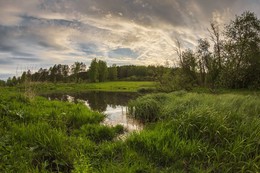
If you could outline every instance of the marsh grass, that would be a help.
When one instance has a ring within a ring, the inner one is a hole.
[[[85,137],[89,139],[98,143],[105,141],[109,141],[113,140],[116,136],[123,133],[123,127],[120,125],[118,125],[114,127],[110,127],[103,125],[98,126],[94,124],[84,124],[79,130],[75,130],[74,133],[74,135],[82,137]]]
[[[38,96],[31,99],[16,91],[8,88],[0,91],[0,172],[19,172],[23,173],[34,172],[44,173],[53,172],[72,172],[76,173],[83,172],[147,172],[151,173],[164,172],[259,172],[260,158],[260,101],[259,96],[234,94],[218,94],[220,95],[188,93],[184,91],[166,94],[152,94],[141,97],[129,104],[130,111],[135,118],[145,122],[145,127],[143,131],[133,133],[124,140],[115,140],[118,135],[124,132],[123,126],[109,127],[101,124],[105,116],[97,112],[93,112],[81,103],[71,103],[56,101],[50,101]]]
[[[118,127],[111,128],[100,125],[100,122],[104,119],[104,115],[90,110],[84,105],[80,103],[76,104],[56,101],[49,101],[41,97],[36,96],[33,100],[27,97],[22,93],[10,92],[7,89],[6,92],[0,92],[0,126],[1,124],[0,137],[0,172],[73,172],[79,172],[84,165],[88,165],[88,163],[81,163],[88,158],[82,158],[82,153],[89,152],[87,153],[94,152],[95,142],[100,142],[107,140],[111,140],[123,131]],[[84,129],[84,127],[88,127],[86,133],[92,137],[83,138],[74,134],[75,131]]]
[[[158,96],[158,94],[140,98],[130,104],[130,108],[134,110],[134,115],[147,122],[153,122],[149,129],[137,134],[132,135],[127,141],[131,148],[144,155],[160,167],[172,167],[185,172],[258,172],[260,163],[260,147],[259,143],[260,129],[260,99],[256,96],[245,96],[233,94],[216,95],[187,93],[170,93],[170,94]],[[144,112],[150,114],[150,112],[154,112],[153,108],[145,106],[146,102],[158,102],[160,109],[157,110],[156,119],[158,123],[154,123],[153,118],[148,119]],[[160,100],[159,98],[165,98]]]
[[[137,100],[130,101],[129,106],[129,112],[134,118],[139,120],[145,123],[146,122],[152,122],[156,121],[160,118],[159,115],[161,107],[161,106],[165,101],[167,97],[166,98],[166,94],[157,94],[153,95],[149,95],[142,97],[135,99]]]

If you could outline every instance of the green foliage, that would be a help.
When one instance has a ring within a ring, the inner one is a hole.
[[[90,65],[89,70],[89,77],[91,82],[98,82],[99,78],[99,71],[98,62],[96,58],[94,59],[93,59]]]
[[[211,40],[214,45],[210,45],[209,39],[202,38],[198,40],[198,44],[195,51],[189,49],[182,51],[180,42],[177,42],[177,47],[176,51],[178,58],[177,67],[170,68],[167,62],[165,66],[144,66],[128,65],[120,66],[112,65],[112,67],[107,67],[107,62],[94,58],[91,63],[88,71],[85,71],[86,67],[84,63],[76,62],[70,67],[67,65],[56,64],[48,69],[39,69],[39,71],[32,74],[30,70],[23,72],[22,77],[17,77],[9,78],[6,83],[7,86],[14,86],[21,83],[36,82],[80,82],[86,81],[95,83],[98,82],[121,80],[128,81],[154,81],[158,82],[157,87],[159,91],[169,92],[184,89],[189,90],[197,86],[210,88],[213,92],[217,88],[226,88],[237,89],[241,88],[254,89],[259,89],[260,83],[260,48],[259,44],[260,40],[260,21],[254,13],[250,12],[245,12],[226,25],[225,30],[221,31],[218,23],[214,21],[210,23],[211,28],[209,31]]]
[[[73,159],[76,155],[74,150],[70,144],[71,142],[67,140],[64,134],[58,130],[54,129],[52,130],[51,126],[46,123],[40,123],[38,124],[31,124],[24,126],[14,127],[15,140],[23,142],[22,147],[28,147],[29,152],[33,153],[32,155],[31,162],[32,166],[36,167],[43,170],[48,170],[53,172],[57,171],[64,172],[68,172],[72,169]],[[68,145],[64,145],[65,142]]]
[[[106,62],[104,61],[99,60],[98,63],[99,78],[99,82],[103,82],[107,80],[108,75],[108,71]]]
[[[165,98],[165,96],[160,94],[152,96],[150,96],[150,95],[142,97],[130,102],[129,105],[129,113],[135,117],[133,118],[135,118],[142,121],[143,122],[153,122],[157,120],[158,120],[159,117],[158,117],[160,110],[160,109],[162,102]]]
[[[151,90],[155,89],[155,82],[151,82],[145,81],[141,82],[135,81],[137,82],[125,81],[115,81],[117,82],[112,82],[92,83],[55,83],[57,84],[51,83],[35,83],[25,84],[15,87],[18,89],[24,91],[26,87],[27,88],[32,88],[34,89],[36,93],[40,94],[53,93],[70,93],[92,91],[106,91],[127,92],[137,92],[139,89],[144,88],[148,90],[150,89]]]
[[[182,51],[180,42],[177,42],[177,47],[176,52],[179,59],[179,68],[177,68],[171,73],[164,71],[157,80],[160,84],[158,88],[162,91],[175,91],[181,89],[191,90],[194,87],[198,86],[210,88],[213,92],[217,88],[227,88],[236,89],[240,88],[255,89],[259,89],[260,83],[260,48],[259,44],[260,40],[260,21],[254,13],[250,12],[245,12],[239,16],[238,16],[226,26],[224,32],[220,31],[218,22],[211,22],[210,38],[213,44],[212,49],[210,43],[207,39],[199,39],[198,44],[195,51],[189,50],[190,49]]]
[[[99,123],[103,120],[104,116],[96,112],[92,112],[82,104],[74,104],[55,101],[49,101],[40,97],[35,97],[35,99],[31,100],[23,95],[15,92],[11,93],[7,88],[4,92],[0,91],[0,111],[1,127],[0,132],[1,136],[0,149],[0,172],[70,172],[74,169],[77,170],[82,166],[81,159],[77,160],[79,153],[83,153],[86,147],[94,146],[89,140],[74,136],[73,137],[74,131],[81,129],[85,125],[91,125],[96,128],[102,128]],[[118,132],[113,128],[107,127],[107,130],[112,131],[115,137]],[[93,133],[93,135],[98,136],[98,134]]]
[[[117,136],[124,132],[123,126],[110,127],[100,124],[105,116],[97,112],[93,112],[81,103],[76,104],[56,101],[49,101],[41,97],[34,96],[33,99],[26,94],[16,92],[23,89],[26,84],[40,92],[97,90],[136,91],[141,88],[154,88],[155,82],[107,82],[99,84],[78,84],[30,83],[30,81],[63,81],[63,77],[68,75],[68,68],[57,64],[48,70],[41,69],[36,73],[32,74],[30,69],[19,78],[10,78],[6,84],[11,86],[20,83],[25,83],[19,87],[2,87],[0,91],[0,172],[260,172],[260,147],[259,143],[260,129],[260,103],[259,94],[214,94],[208,94],[188,93],[183,91],[166,94],[152,94],[141,97],[129,103],[129,109],[131,116],[145,123],[145,129],[132,134],[122,140],[117,140]],[[177,52],[180,57],[181,67],[175,69],[160,67],[129,66],[111,67],[116,70],[118,79],[138,80],[150,77],[157,81],[160,89],[167,92],[183,88],[190,89],[196,85],[209,86],[213,89],[218,86],[233,88],[259,88],[259,28],[260,22],[253,13],[245,12],[228,25],[224,37],[226,41],[221,41],[217,30],[213,24],[214,51],[210,52],[209,43],[205,40],[200,40],[196,53],[191,51]],[[105,71],[107,65],[102,62],[104,69],[99,71],[99,64],[98,60],[93,60],[95,73],[91,73],[92,68],[88,73],[94,82],[106,80],[106,77],[100,77],[99,73]],[[114,71],[111,78],[115,79],[116,72]]]
[[[108,68],[108,78],[110,81],[114,81],[117,80],[118,72],[117,73],[117,68],[115,64],[113,64],[112,67]]]
[[[80,155],[76,161],[75,160],[74,165],[75,169],[71,171],[73,172],[71,173],[91,173],[95,172],[91,166],[89,159],[90,158],[85,157],[87,156],[81,155]]]
[[[174,75],[178,69],[177,70],[168,68],[166,68],[163,66],[156,66],[158,67],[154,68],[154,78],[156,82],[157,80],[157,85],[156,87],[158,91],[165,92],[170,92],[178,89],[175,87],[179,87],[177,85],[179,84],[177,80],[176,79],[176,75]]]
[[[78,136],[85,137],[91,140],[99,143],[105,141],[110,141],[114,139],[117,135],[124,132],[123,127],[119,125],[115,127],[110,128],[110,127],[104,125],[100,126],[98,126],[94,124],[85,124],[87,125],[83,125],[79,130],[74,131],[74,134]]]
[[[153,94],[144,96],[130,103],[132,111],[137,118],[146,122],[144,130],[132,134],[122,140],[118,140],[117,136],[124,132],[123,127],[119,125],[115,127],[110,127],[99,124],[105,116],[90,110],[84,105],[55,101],[49,101],[40,97],[36,97],[32,100],[11,88],[2,88],[0,95],[0,172],[7,172],[136,172],[259,172],[259,147],[260,125],[259,117],[260,111],[260,102],[259,97],[253,95],[225,94],[216,95],[188,93],[183,91],[166,94]]]
[[[223,85],[232,88],[259,87],[260,65],[260,44],[259,46],[260,38],[260,21],[254,13],[249,12],[245,12],[240,16],[236,16],[235,20],[230,22],[230,23],[226,28],[225,35],[227,39],[225,46],[225,50],[227,55],[224,57],[227,59],[225,63],[226,64],[223,71],[222,78],[226,78],[223,81]]]
[[[0,87],[3,86],[7,85],[6,84],[6,82],[4,80],[0,80]]]
[[[138,99],[131,104],[141,105],[144,104],[152,99],[160,103],[160,109],[156,116],[157,123],[149,124],[147,129],[138,134],[134,134],[127,139],[128,145],[151,162],[159,167],[167,168],[171,170],[183,172],[241,172],[245,171],[252,172],[258,172],[259,168],[259,149],[260,121],[259,117],[260,109],[260,101],[258,96],[245,96],[228,94],[224,95],[194,94],[182,92],[176,92],[178,93],[149,95]],[[143,115],[146,109],[145,107],[141,110],[135,109],[134,115]]]
[[[89,68],[86,72],[86,65],[82,62],[76,62],[71,66],[59,64],[54,65],[48,69],[44,69],[40,68],[37,72],[33,73],[29,70],[22,73],[22,76],[8,79],[8,86],[14,86],[18,84],[22,84],[23,85],[27,83],[34,82],[39,82],[43,83],[45,82],[58,83],[62,83],[77,82],[75,83],[90,82],[95,83],[100,82],[121,80],[126,81],[151,81],[155,79],[154,76],[156,75],[155,71],[156,67],[154,66],[140,66],[132,65],[116,66],[114,63],[111,67],[107,67],[107,63],[101,60],[97,60],[97,58],[94,58],[91,63]],[[164,66],[160,68],[165,68]]]
[[[75,78],[76,82],[79,82],[80,78],[79,80],[78,73],[83,72],[85,71],[86,67],[86,66],[83,62],[79,63],[81,62],[76,62],[72,65],[71,70],[73,75],[74,73],[76,80]],[[68,71],[66,71],[64,74],[66,75],[67,73],[68,75]],[[61,66],[61,70],[64,70],[64,67],[63,69]],[[69,70],[67,69],[65,67],[65,71],[66,70]]]

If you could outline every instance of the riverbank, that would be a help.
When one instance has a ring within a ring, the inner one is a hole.
[[[93,91],[122,92],[126,92],[151,91],[155,90],[155,82],[145,81],[140,82],[138,81],[115,81],[117,82],[112,82],[92,83],[50,83],[46,82],[40,83],[35,82],[27,84],[24,84],[17,86],[18,90],[24,91],[30,89],[36,92],[41,94],[44,93],[44,94],[49,93],[67,93]]]
[[[71,103],[54,100],[50,101],[44,98],[36,96],[31,96],[23,92],[17,92],[15,88],[0,89],[0,95],[0,172],[65,172],[69,173],[90,172],[259,172],[259,151],[260,121],[259,117],[260,111],[260,98],[255,95],[233,94],[208,94],[188,93],[183,91],[166,94],[150,94],[139,98],[129,104],[129,110],[134,112],[133,115],[135,119],[145,122],[145,128],[140,132],[131,134],[123,141],[115,140],[123,131],[122,126],[109,127],[101,124],[105,116],[97,112],[91,111],[83,103]]]
[[[127,139],[129,145],[150,162],[160,167],[166,168],[170,172],[259,172],[259,165],[260,147],[259,143],[260,129],[260,97],[253,94],[248,95],[243,94],[222,94],[218,95],[212,94],[205,94],[189,93],[183,91],[167,94],[153,94],[142,97],[130,103],[130,112],[134,113],[134,118],[138,119],[151,125],[139,134],[134,135]]]
[[[82,103],[72,103],[57,101],[51,101],[39,96],[30,97],[26,94],[6,89],[0,91],[0,160],[0,172],[72,172],[82,172],[82,169],[87,172],[92,172],[92,167],[87,167],[90,165],[89,158],[89,154],[94,155],[99,148],[101,144],[108,142],[112,142],[117,136],[123,133],[123,127],[119,125],[113,127],[109,127],[101,124],[105,117],[103,114],[92,111]]]

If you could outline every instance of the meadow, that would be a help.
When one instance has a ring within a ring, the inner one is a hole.
[[[35,92],[40,93],[72,93],[76,92],[97,91],[118,92],[128,92],[149,91],[153,91],[155,88],[155,82],[145,81],[113,81],[113,82],[91,83],[84,83],[86,82],[78,83],[62,83],[40,82],[34,82],[22,84],[15,87],[16,88],[20,91],[24,91],[27,89],[31,89]]]
[[[80,102],[76,104],[58,101],[50,101],[44,98],[36,96],[32,97],[24,92],[19,92],[13,88],[1,88],[0,93],[0,172],[71,172],[75,173],[86,172],[214,172],[260,172],[260,99],[258,94],[241,94],[237,93],[231,94],[220,94],[190,93],[183,91],[168,93],[158,93],[145,95],[130,102],[129,107],[132,116],[145,124],[144,130],[132,134],[123,140],[118,140],[118,136],[124,132],[123,126],[118,125],[112,128],[101,124],[105,115],[90,110]]]

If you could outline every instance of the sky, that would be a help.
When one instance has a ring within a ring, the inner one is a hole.
[[[0,80],[15,75],[19,75],[24,71],[29,70],[36,71],[40,68],[48,68],[56,64],[66,64],[70,65],[77,61],[83,62],[88,66],[93,58],[98,58],[105,61],[110,65],[114,64],[121,65],[131,64],[138,65],[163,65],[168,61],[174,63],[177,58],[175,51],[176,45],[176,39],[180,41],[183,47],[188,48],[195,48],[198,38],[205,38],[209,37],[208,30],[210,21],[217,21],[222,27],[237,15],[245,11],[252,11],[260,18],[260,0],[0,0]]]

